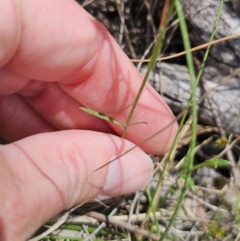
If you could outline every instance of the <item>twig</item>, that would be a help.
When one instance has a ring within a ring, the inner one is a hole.
[[[100,221],[113,224],[114,225],[125,229],[130,232],[135,233],[139,235],[146,236],[144,237],[150,238],[157,241],[158,240],[161,238],[157,235],[150,232],[146,230],[141,229],[133,225],[119,221],[112,217],[108,217],[102,214],[95,212],[90,212],[86,214],[86,216],[97,219],[99,221]]]
[[[121,45],[123,37],[125,23],[124,12],[124,4],[123,0],[115,0],[116,2],[117,9],[120,19],[120,23],[121,21],[120,27],[118,41],[119,45]]]
[[[106,227],[106,222],[102,222],[94,231],[94,232],[85,239],[83,240],[86,241],[87,241],[93,238],[94,238],[94,237],[98,232],[105,227]],[[105,218],[109,219],[110,217],[111,216],[115,214],[116,214],[116,213],[118,209],[116,208],[114,209],[113,209],[109,216]],[[93,218],[97,219],[95,217],[91,217]],[[85,215],[88,216],[88,213]],[[91,211],[90,213],[92,213]],[[95,213],[94,211],[93,213]]]
[[[151,26],[153,31],[154,36],[158,35],[157,34],[157,31],[153,22],[151,10],[152,4],[157,1],[155,1],[151,2],[153,1],[144,1],[144,3],[148,11],[148,13],[146,17],[147,21],[146,32],[145,37],[147,45],[149,44],[150,28],[149,26]]]
[[[132,217],[133,215],[134,209],[139,198],[139,192],[136,192],[132,203],[130,209],[128,218],[128,222],[130,225],[132,221]],[[128,240],[131,241],[131,236],[128,232]]]
[[[235,240],[235,241],[239,241],[240,239],[240,232],[239,232]]]
[[[28,240],[29,241],[38,241],[42,239],[46,236],[50,234],[54,231],[56,230],[64,223],[68,220],[70,214],[85,203],[87,202],[85,202],[77,206],[72,208],[68,211],[63,214],[58,220],[55,224],[54,224],[48,229],[44,232]]]
[[[200,198],[193,194],[189,191],[187,191],[187,196],[188,196],[196,200],[204,206],[214,211],[216,211],[220,209],[220,210],[225,211],[226,211],[225,209],[221,209],[215,206],[210,204],[207,202],[206,202]]]
[[[230,36],[223,37],[223,38],[212,41],[198,46],[190,49],[189,51],[191,52],[195,52],[195,51],[203,49],[209,46],[209,45],[211,46],[222,42],[228,40],[240,37],[240,36],[239,32],[238,34],[234,34]],[[160,61],[167,60],[182,56],[186,54],[188,52],[186,51],[182,51],[182,52],[169,56],[157,58],[156,61]],[[141,61],[139,59],[131,59],[131,61],[135,63],[136,62],[140,62]],[[141,62],[150,62],[150,59],[146,59]]]

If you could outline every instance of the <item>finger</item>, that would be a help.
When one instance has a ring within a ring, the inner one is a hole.
[[[115,133],[104,121],[97,118],[94,118],[88,114],[82,112],[79,108],[80,104],[75,100],[60,89],[57,85],[40,81],[29,80],[13,74],[0,68],[0,77],[1,81],[0,86],[0,94],[5,95],[9,95],[16,92],[24,98],[14,96],[15,100],[13,104],[13,97],[5,97],[0,99],[0,121],[1,125],[0,134],[8,140],[14,141],[25,137],[29,135],[38,134],[40,130],[37,123],[44,122],[52,126],[50,130],[57,129],[61,130],[68,129],[88,129],[110,133]],[[34,115],[34,118],[29,118],[29,115]],[[40,128],[44,132],[46,132],[45,128]],[[36,121],[37,117],[40,119]]]
[[[50,133],[36,135],[8,145],[0,147],[0,166],[2,175],[0,177],[0,210],[1,226],[0,239],[5,241],[12,240],[26,240],[37,228],[51,217],[61,211],[88,200],[93,199],[101,195],[113,196],[132,192],[146,185],[152,176],[153,166],[150,158],[139,149],[136,149],[130,153],[120,158],[105,168],[103,168],[96,172],[93,171],[132,146],[130,142],[115,136],[87,131],[64,131],[60,132]]]
[[[86,129],[104,132],[109,133],[115,133],[109,126],[106,122],[96,117],[94,117],[80,110],[79,107],[83,105],[70,96],[65,93],[57,84],[53,83],[45,83],[45,87],[43,91],[35,97],[36,96],[29,96],[30,91],[27,91],[27,93],[23,93],[27,90],[20,91],[21,96],[24,96],[24,100],[42,117],[50,123],[51,125],[60,130],[75,129]]]
[[[20,41],[21,27],[21,21],[20,21],[16,6],[15,7],[15,2],[11,0],[7,1],[1,1],[0,6],[0,24],[1,22],[0,31],[1,40],[0,57],[0,67],[7,63],[13,56],[17,49]],[[6,24],[3,23],[8,23]]]
[[[22,98],[17,95],[13,95],[3,96],[0,95],[0,136],[9,141],[12,141],[36,134],[41,133],[55,131],[56,129],[42,118],[27,104],[22,100]]]
[[[87,107],[104,113],[121,121],[125,122],[138,91],[142,81],[141,76],[103,26],[94,19],[73,1],[56,0],[52,1],[42,0],[44,1],[30,1],[22,6],[22,23],[24,27],[22,31],[20,44],[14,58],[4,67],[27,78],[46,81],[56,81],[60,83],[60,87],[77,101]],[[177,126],[175,119],[171,112],[164,102],[151,87],[147,85],[135,111],[132,122],[146,121],[148,125],[136,125],[128,129],[126,137],[133,142],[137,143],[154,134],[156,131],[163,130],[159,135],[144,144],[142,147],[145,151],[155,154],[164,152],[169,149],[176,132]],[[122,130],[117,126],[112,125],[110,126],[121,135]]]

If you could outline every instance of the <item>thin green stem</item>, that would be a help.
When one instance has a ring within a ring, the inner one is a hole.
[[[153,214],[153,222],[155,226],[157,229],[157,234],[160,235],[160,231],[158,223],[158,219],[157,219],[155,206],[153,205],[153,201],[151,193],[149,189],[150,188],[146,188],[146,192],[150,205],[151,210]]]
[[[214,38],[216,31],[219,20],[221,16],[222,7],[223,7],[224,0],[221,0],[219,8],[216,19],[214,23],[214,26],[210,37],[209,42],[212,42]],[[209,45],[206,49],[202,63],[197,76],[196,81],[196,85],[198,84],[200,79],[202,75],[203,70],[208,56],[210,51],[211,45]]]
[[[145,75],[142,83],[135,99],[129,114],[123,131],[122,137],[124,138],[126,134],[127,129],[130,123],[135,110],[146,83],[150,73],[154,66],[157,58],[162,48],[164,37],[165,39],[165,35],[166,25],[173,10],[173,4],[171,4],[167,14],[165,24],[160,30],[160,32],[157,38],[156,44],[155,45],[153,49],[150,61],[148,65],[147,71]]]
[[[190,77],[191,95],[190,99],[192,116],[193,118],[191,127],[192,131],[192,137],[190,145],[190,148],[185,158],[186,165],[187,169],[185,177],[185,181],[180,195],[179,200],[173,215],[168,224],[160,240],[161,241],[166,237],[175,220],[183,202],[190,180],[194,157],[194,148],[196,145],[196,136],[197,114],[197,104],[195,95],[196,89],[195,76],[192,55],[190,51],[189,51],[191,47],[190,46],[190,41],[189,39],[187,27],[182,8],[181,4],[179,0],[175,0],[175,6],[179,21],[184,47],[186,51],[186,59]]]
[[[160,240],[161,241],[166,237],[175,220],[183,202],[185,197],[186,192],[191,182],[191,173],[193,169],[193,165],[195,154],[194,149],[196,145],[196,139],[197,135],[196,131],[197,121],[197,108],[196,91],[197,85],[201,75],[202,71],[198,73],[198,77],[196,80],[195,77],[193,62],[192,55],[190,51],[190,43],[188,34],[187,27],[181,5],[180,0],[175,0],[175,7],[178,15],[183,41],[184,47],[186,51],[186,59],[190,77],[191,95],[190,99],[191,107],[192,121],[191,128],[192,136],[189,149],[184,161],[185,165],[183,166],[186,168],[185,173],[185,181],[180,195],[179,200],[173,215],[168,224],[165,231]],[[213,39],[215,32],[217,23],[218,23],[222,7],[221,3],[218,12],[218,16],[215,22],[214,27],[211,37]],[[209,52],[210,47],[206,52],[204,58],[203,63],[201,67],[203,68]]]

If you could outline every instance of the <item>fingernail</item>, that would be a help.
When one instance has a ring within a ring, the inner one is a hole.
[[[143,152],[139,151],[132,151],[110,163],[106,180],[104,187],[103,192],[100,196],[110,196],[108,197],[119,195],[131,193],[136,191],[144,187],[149,183],[152,178],[153,172],[153,164],[151,159],[148,155]],[[111,160],[117,157],[112,156]]]

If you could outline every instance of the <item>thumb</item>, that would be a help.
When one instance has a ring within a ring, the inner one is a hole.
[[[5,146],[0,146],[0,167],[1,171],[0,180],[0,240],[26,240],[40,226],[54,215],[73,206],[102,195],[107,196],[114,196],[133,192],[141,188],[146,185],[152,176],[153,166],[151,160],[141,149],[137,148],[118,159],[107,166],[95,172],[93,171],[98,168],[133,146],[133,144],[128,141],[112,135],[89,131],[78,131],[65,131],[35,135]]]

